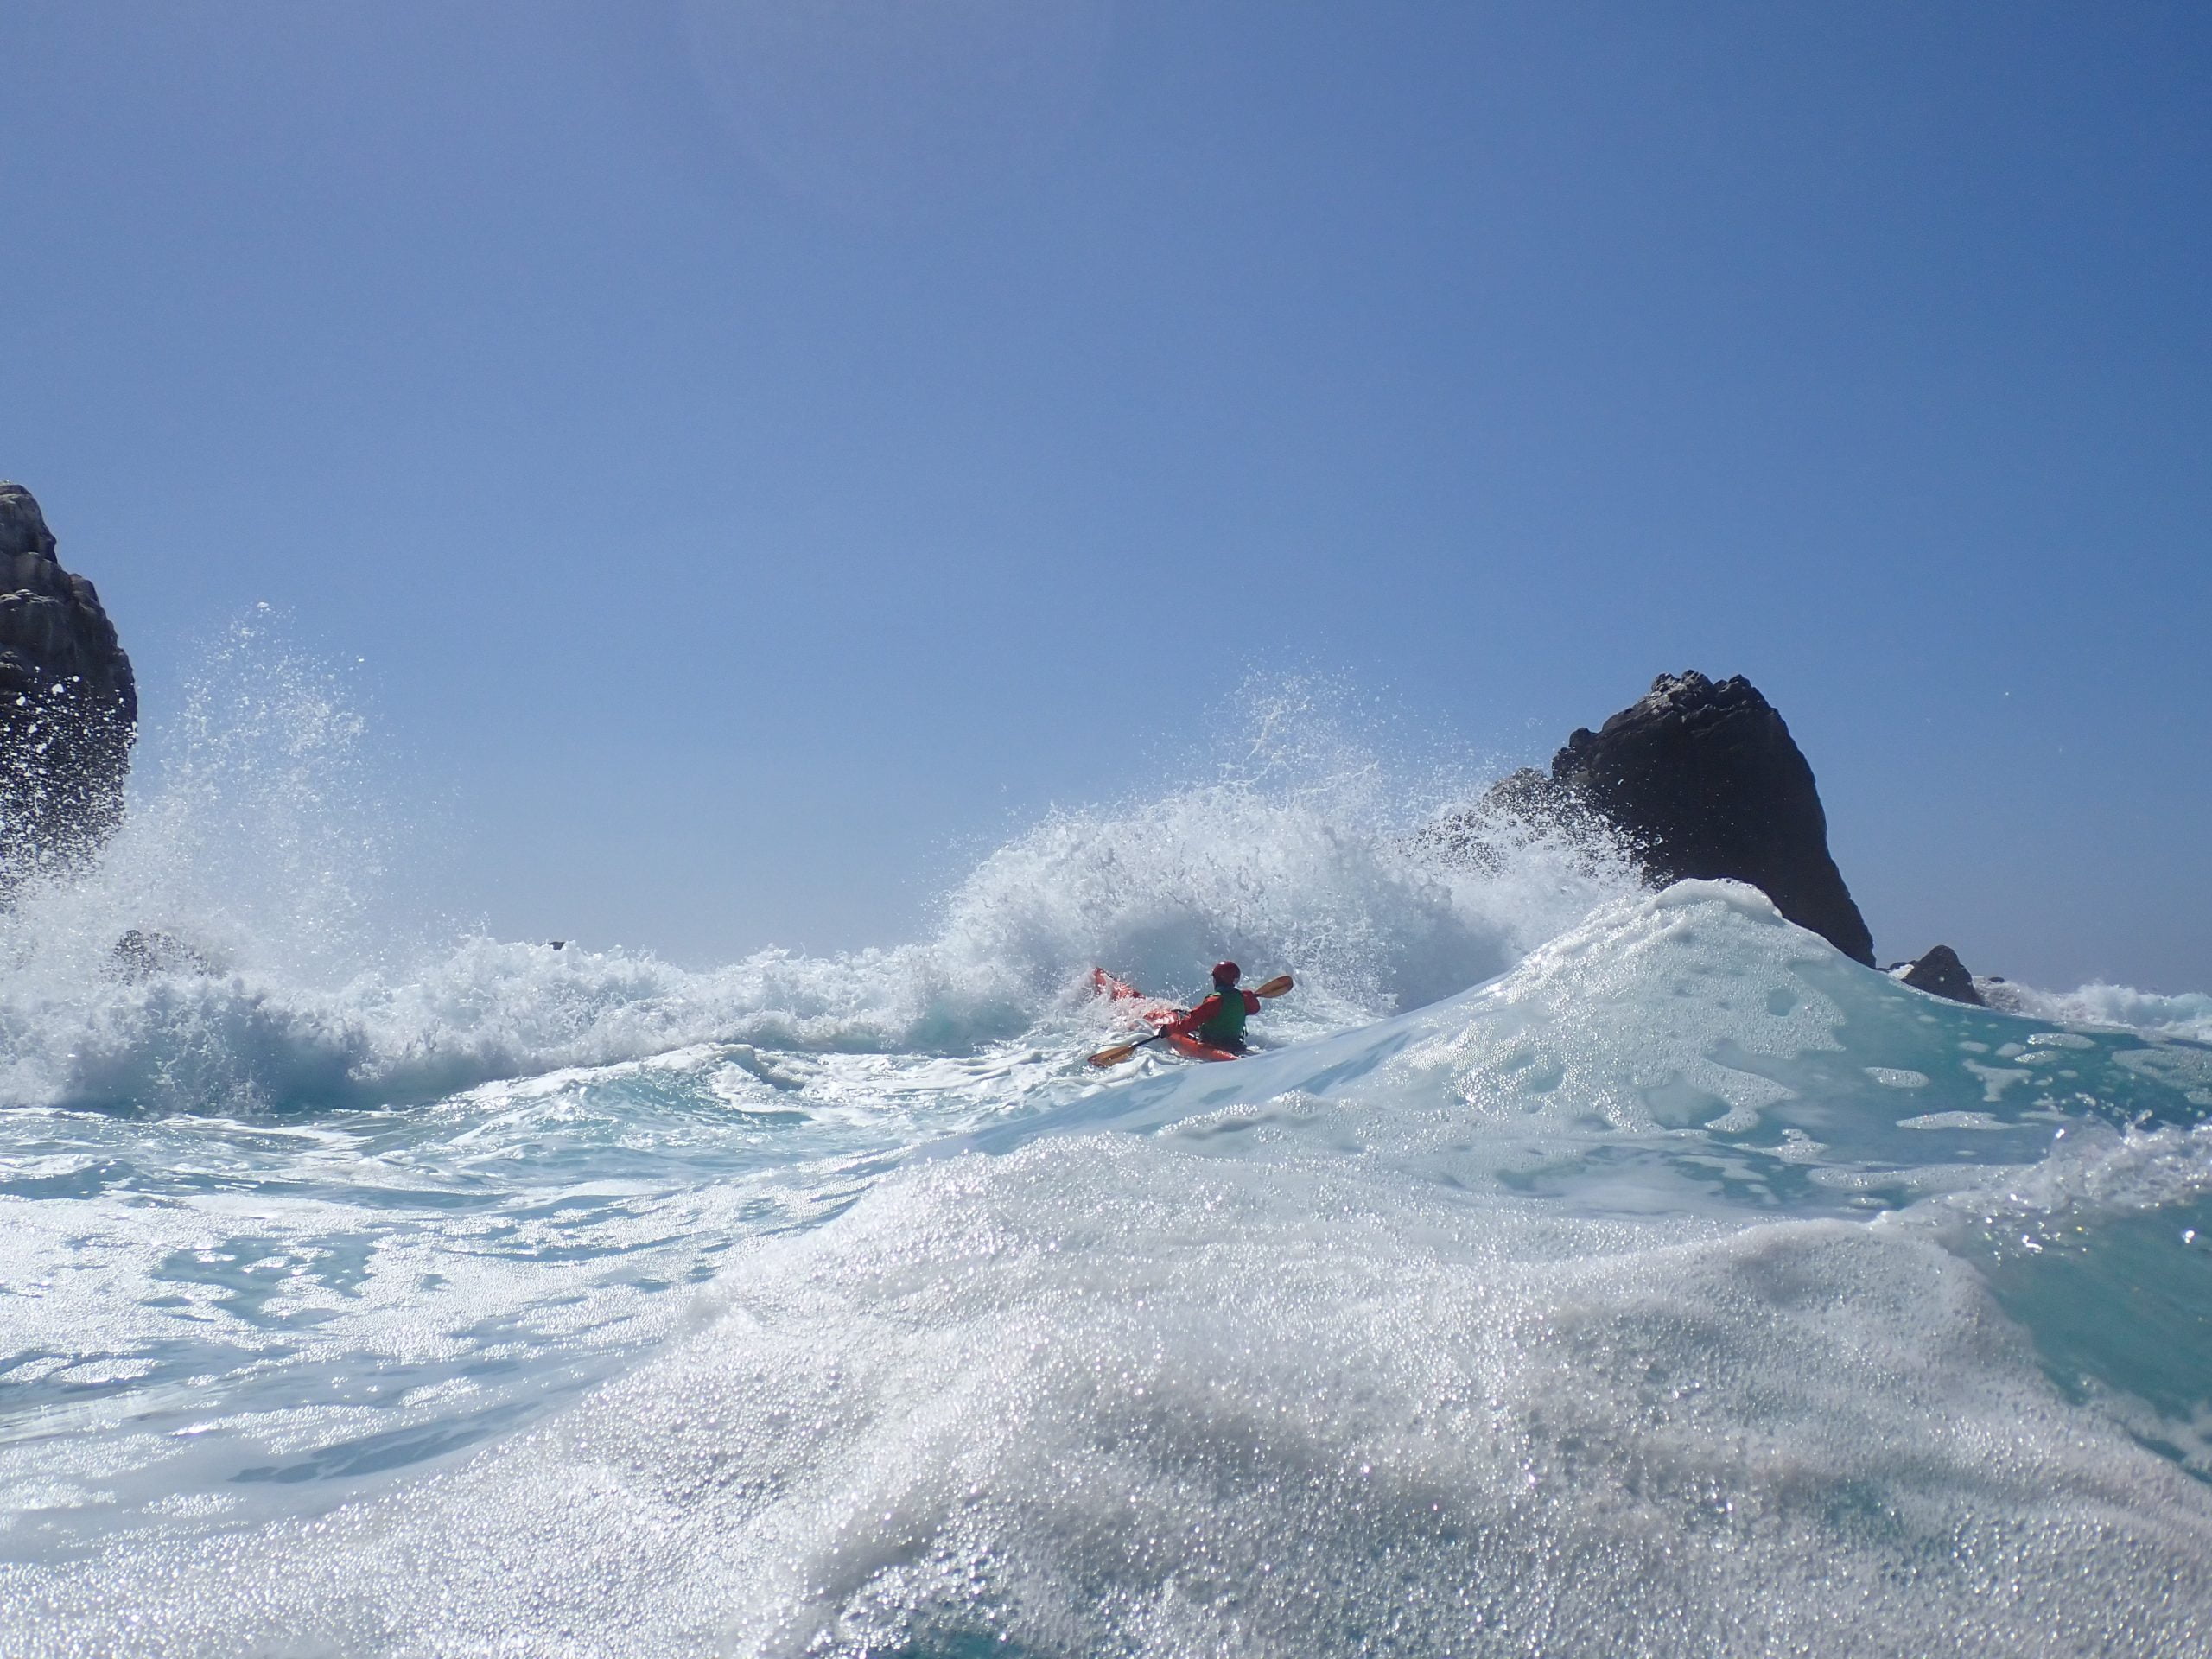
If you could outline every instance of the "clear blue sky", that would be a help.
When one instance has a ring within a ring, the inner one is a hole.
[[[1166,0],[742,0],[4,4],[0,472],[28,483],[120,624],[157,721],[206,636],[262,599],[286,607],[313,647],[363,667],[382,729],[451,810],[454,888],[504,931],[656,944],[688,958],[910,935],[940,874],[1044,807],[1145,788],[1147,760],[1252,671],[1326,669],[1483,749],[1533,760],[1675,667],[1749,674],[1784,711],[1821,779],[1836,851],[1886,957],[1948,939],[1979,969],[2062,984],[2097,975],[2172,990],[2212,984],[2212,11],[2200,3],[1167,3]]]

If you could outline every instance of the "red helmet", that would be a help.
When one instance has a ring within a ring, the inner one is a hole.
[[[1235,985],[1241,976],[1241,969],[1236,962],[1224,960],[1215,964],[1211,971],[1213,982],[1220,985]]]

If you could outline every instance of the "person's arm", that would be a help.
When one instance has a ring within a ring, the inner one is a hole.
[[[1241,993],[1243,998],[1246,1012],[1248,1015],[1261,1012],[1261,998],[1250,990],[1245,990]]]
[[[1220,994],[1217,991],[1164,1029],[1188,1034],[1195,1032],[1218,1012],[1220,1007]]]

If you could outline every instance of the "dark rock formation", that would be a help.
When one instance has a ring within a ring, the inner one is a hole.
[[[1501,821],[1543,822],[1575,836],[1601,823],[1621,836],[1657,886],[1684,879],[1732,879],[1760,887],[1788,919],[1819,934],[1854,959],[1872,967],[1872,938],[1827,849],[1824,814],[1812,772],[1777,712],[1740,676],[1716,683],[1696,671],[1658,677],[1647,696],[1607,720],[1598,732],[1578,728],[1553,760],[1550,775],[1524,768],[1499,781],[1473,811],[1431,829],[1429,840],[1479,861],[1494,848]]]
[[[0,894],[35,870],[59,867],[94,851],[121,819],[124,783],[137,720],[135,684],[129,661],[90,582],[64,570],[36,500],[21,486],[0,482]]]
[[[1694,671],[1657,678],[1644,699],[1609,718],[1597,733],[1578,728],[1553,760],[1553,778],[1614,823],[1634,845],[1655,882],[1723,877],[1747,882],[1765,893],[1785,918],[1825,938],[1847,956],[1873,966],[1872,937],[1827,847],[1825,817],[1812,772],[1777,711],[1741,676],[1716,683]]]
[[[1975,987],[1972,976],[1951,946],[1937,944],[1914,963],[1897,964],[1890,970],[1909,986],[1948,1000],[1977,1006],[1986,1006],[1985,1000]]]

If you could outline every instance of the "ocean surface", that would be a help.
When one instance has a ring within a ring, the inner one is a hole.
[[[312,673],[232,662],[197,694],[101,869],[26,896],[0,924],[0,1654],[148,1655],[2161,1655],[2212,1653],[2212,997],[2005,988],[2003,1009],[1947,1004],[1851,963],[1729,883],[1639,892],[1616,860],[1535,836],[1454,867],[1409,833],[1452,787],[1411,788],[1370,764],[1250,770],[1040,823],[976,863],[920,942],[829,958],[768,950],[702,972],[631,952],[390,928],[375,897],[390,852],[347,769],[359,723]],[[1300,985],[1254,1020],[1254,1057],[1211,1067],[1147,1051],[1109,1075],[1083,1057],[1128,1031],[1087,987],[1094,963],[1188,999],[1222,953]],[[168,933],[151,972],[113,956],[127,927]]]

